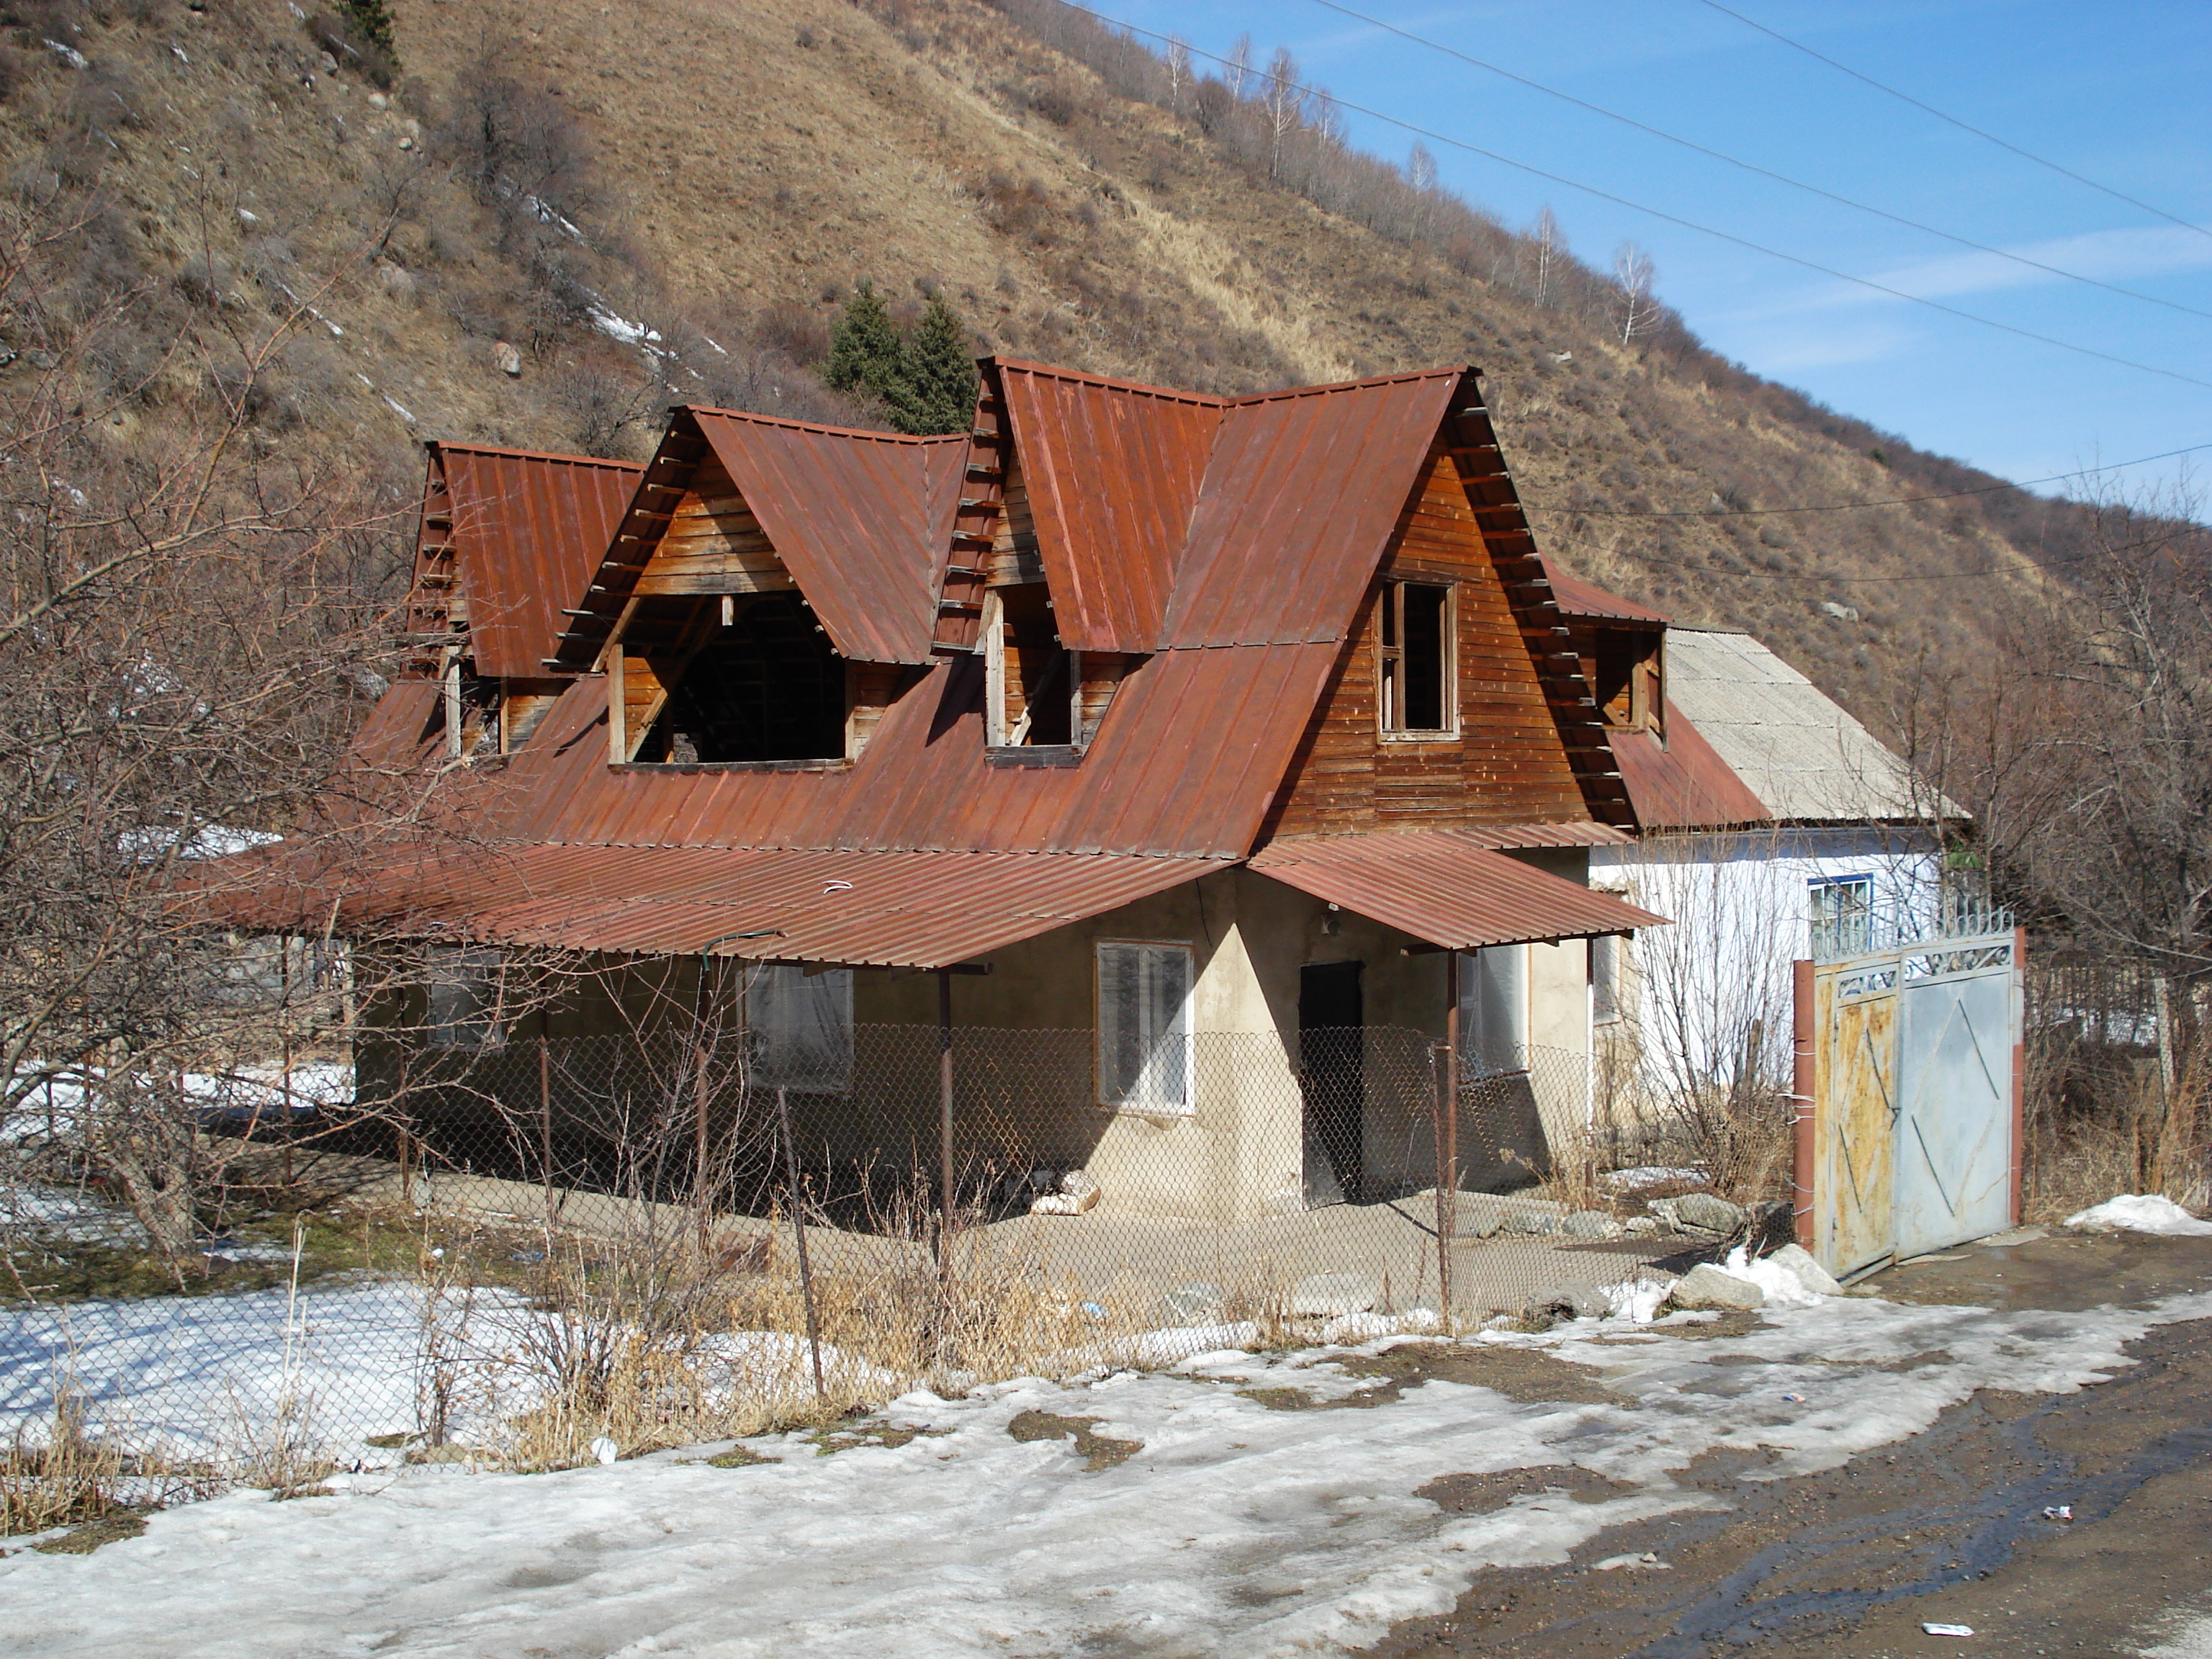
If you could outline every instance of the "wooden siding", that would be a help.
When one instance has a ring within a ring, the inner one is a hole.
[[[788,589],[796,585],[757,520],[745,504],[720,459],[710,453],[695,470],[633,591],[639,597],[755,592]]]
[[[1393,532],[1382,563],[1275,805],[1267,833],[1285,835],[1449,825],[1588,820],[1589,814],[1498,565],[1488,550],[1452,460],[1439,449],[1432,454]],[[1382,580],[1394,577],[1453,582],[1459,736],[1436,741],[1382,738],[1377,709],[1378,599]]]

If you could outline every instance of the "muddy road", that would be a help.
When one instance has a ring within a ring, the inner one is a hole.
[[[1923,1431],[1816,1477],[1761,1479],[1766,1455],[1710,1454],[1680,1477],[1721,1498],[1725,1509],[1616,1528],[1596,1537],[1565,1567],[1483,1571],[1449,1616],[1403,1624],[1372,1652],[1384,1659],[1505,1654],[1570,1659],[1706,1659],[1707,1656],[2131,1655],[2159,1642],[2173,1613],[2212,1598],[2212,1321],[2159,1326],[2130,1348],[2132,1369],[2065,1396],[1980,1391]],[[1891,1300],[2017,1309],[2129,1305],[2212,1285],[2212,1240],[2117,1236],[2033,1237],[2011,1245],[1966,1248],[1889,1271],[1869,1286]],[[1522,1489],[1493,1475],[1440,1480],[1423,1494],[1460,1514],[1499,1507]],[[1569,1469],[1522,1472],[1589,1500],[1607,1494]],[[1972,1638],[1927,1635],[1923,1621],[1971,1626]]]

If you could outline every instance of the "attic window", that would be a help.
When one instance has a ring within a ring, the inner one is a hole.
[[[1080,656],[1060,645],[1046,588],[1041,582],[993,588],[985,599],[982,619],[987,684],[988,744],[993,747],[1073,745],[1076,740],[1081,676]]]
[[[635,756],[640,762],[728,763],[845,758],[848,706],[846,665],[804,602],[784,592],[738,601],[726,609],[726,620],[688,659]]]
[[[1378,701],[1381,730],[1389,736],[1438,738],[1457,735],[1457,713],[1453,640],[1454,593],[1450,585],[1388,580],[1380,595]]]
[[[1600,635],[1588,667],[1592,678],[1591,693],[1609,727],[1635,731],[1652,729],[1656,724],[1659,668],[1657,635],[1612,630]]]

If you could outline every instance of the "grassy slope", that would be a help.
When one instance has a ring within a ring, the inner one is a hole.
[[[1622,349],[1599,331],[1248,179],[1188,123],[1123,100],[975,0],[908,0],[896,29],[842,0],[401,1],[398,43],[408,70],[391,111],[372,111],[366,82],[316,72],[316,48],[279,1],[241,0],[204,14],[146,0],[132,9],[79,15],[85,72],[28,53],[0,150],[19,178],[69,149],[119,204],[132,258],[161,282],[205,247],[245,274],[266,261],[273,239],[295,274],[339,273],[325,309],[345,333],[311,329],[287,355],[282,410],[263,443],[328,453],[405,483],[412,437],[439,435],[568,448],[591,388],[643,381],[636,354],[585,326],[544,329],[519,380],[497,372],[494,342],[529,330],[517,253],[444,168],[398,146],[410,116],[434,127],[455,73],[493,39],[511,73],[557,91],[594,152],[598,199],[574,210],[592,238],[574,256],[583,280],[616,311],[663,326],[678,356],[660,362],[645,403],[736,392],[700,335],[741,335],[775,308],[783,339],[826,322],[839,287],[866,273],[905,303],[940,282],[988,348],[1182,386],[1237,391],[1464,361],[1486,368],[1506,444],[1545,544],[1571,568],[1690,620],[1749,627],[1878,726],[1887,726],[1917,658],[1987,641],[1990,586],[2026,591],[2032,574],[1971,582],[1863,584],[1826,578],[2030,567],[1973,502],[1765,520],[1606,519],[1578,507],[1706,508],[1717,490],[1758,505],[1906,495],[1949,477],[1932,460],[1892,449],[1893,471],[1869,456],[1869,436],[1692,349]],[[137,119],[87,131],[88,87],[99,75],[121,76]],[[231,309],[265,315],[272,291],[240,275]],[[1039,85],[1066,94],[1073,118],[1055,122],[1030,105]],[[395,203],[398,217],[380,265],[362,259]],[[1856,623],[1824,614],[1823,599],[1857,605]]]

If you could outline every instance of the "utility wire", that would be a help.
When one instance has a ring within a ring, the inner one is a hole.
[[[1780,33],[1716,0],[1702,0],[1702,3],[1773,40],[1936,118],[2079,184],[2209,239],[2212,235],[2204,227],[2113,189],[1972,125]]]
[[[1399,129],[1686,229],[1813,271],[1993,330],[2100,361],[2211,391],[2212,381],[2173,369],[2148,364],[2009,324],[1881,283],[1651,206],[1316,88],[1300,86],[1296,89]],[[1069,8],[1127,33],[1179,45],[1191,54],[1227,66],[1230,60],[1155,30],[1141,27],[1071,0],[1062,0]]]
[[[2066,473],[2018,482],[2006,481],[1966,489],[1860,501],[1769,507],[1691,509],[1687,510],[1581,508],[1568,509],[1590,517],[1705,519],[1796,514],[1846,511],[1958,499],[2027,489],[2041,484],[2063,482],[2092,474],[2115,471],[2212,449],[2212,443],[2204,443],[2117,463],[2077,469]]]
[[[1920,222],[1723,152],[1543,83],[1334,0],[1313,0],[1313,3],[1566,103],[1704,156],[1885,221],[2027,268],[2140,301],[2212,321],[2211,312],[2078,273]]]

